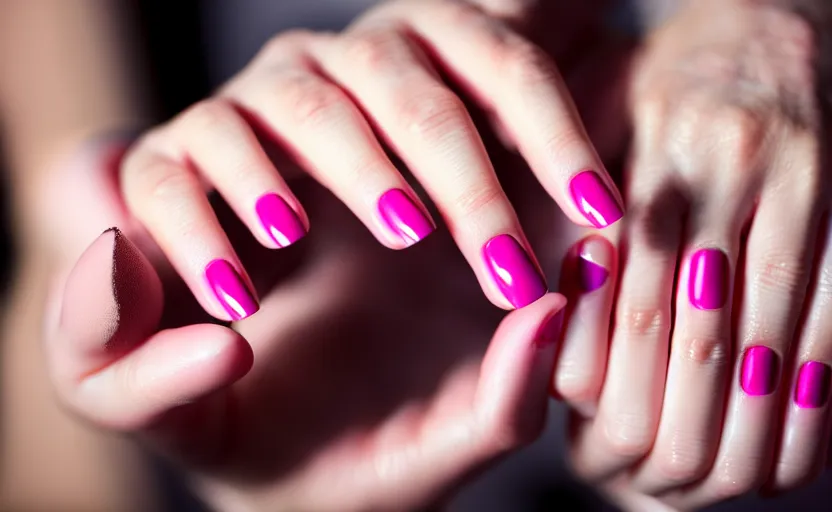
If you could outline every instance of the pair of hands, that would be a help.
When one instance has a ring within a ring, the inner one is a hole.
[[[60,395],[75,411],[103,426],[134,431],[188,465],[205,494],[218,505],[293,509],[410,508],[436,497],[480,465],[534,438],[542,426],[563,297],[551,294],[507,316],[482,355],[499,317],[472,286],[464,264],[473,268],[487,297],[499,306],[522,306],[543,294],[531,245],[542,263],[557,261],[579,234],[570,235],[529,177],[513,171],[498,182],[468,112],[437,76],[441,73],[488,113],[505,141],[517,147],[547,191],[575,222],[614,220],[617,201],[611,185],[552,63],[495,12],[449,2],[396,2],[375,10],[341,36],[303,34],[279,37],[214,99],[153,131],[130,151],[119,178],[95,150],[76,162],[57,189],[82,202],[66,247],[114,224],[128,236],[109,232],[98,239],[59,286],[49,323],[48,356]],[[791,337],[756,318],[794,325],[800,285],[786,254],[807,262],[814,256],[809,243],[823,207],[819,159],[797,166],[807,140],[817,145],[817,120],[793,117],[795,100],[814,116],[811,55],[748,54],[748,38],[783,52],[782,35],[762,30],[782,16],[794,25],[791,50],[809,49],[804,25],[778,12],[756,9],[742,36],[710,26],[705,7],[684,14],[648,45],[631,99],[636,124],[633,163],[627,175],[629,220],[621,231],[625,258],[618,292],[616,254],[600,236],[583,240],[566,258],[563,288],[572,300],[552,386],[579,409],[572,454],[580,473],[609,483],[621,499],[661,494],[668,504],[698,505],[752,489],[771,471],[765,462],[748,478],[736,472],[751,467],[718,462],[742,456],[772,463],[773,417],[782,415],[776,393],[750,400],[726,385],[737,352],[730,346],[731,303],[750,309],[751,323],[785,362]],[[402,254],[382,250],[344,209],[343,202],[383,244],[399,249],[434,229],[416,195],[382,152],[374,132],[406,162],[438,207],[466,261],[456,258],[452,242],[441,230]],[[684,285],[670,326],[674,272],[701,247],[720,249],[730,264],[706,257],[705,272],[725,272],[704,278],[721,293],[693,294],[707,310],[689,306]],[[226,208],[211,209],[201,177],[210,180],[263,246],[291,244],[313,223],[317,234],[302,244],[276,253],[259,248]],[[783,489],[809,477],[818,465],[799,438],[800,449],[785,442],[777,460],[797,456],[804,465],[789,465]],[[799,413],[799,434],[822,446],[826,404],[814,409],[785,408],[787,418]],[[791,219],[761,215],[778,206],[784,181],[806,194]],[[597,107],[617,83],[589,69],[567,69],[598,89],[587,97]],[[500,254],[522,248],[527,256],[482,258],[484,244],[501,233],[517,241]],[[596,171],[596,195],[572,195],[569,178],[588,167]],[[258,306],[251,286],[260,291],[260,314],[235,324],[235,330],[206,323],[201,308],[224,320],[245,316]],[[823,349],[822,314],[811,315],[801,346]],[[735,258],[752,204],[757,207],[743,268]],[[744,268],[749,291],[733,302],[727,283]],[[218,258],[234,271],[208,283],[204,268]],[[389,188],[403,190],[397,208],[378,208],[378,201]],[[618,132],[592,137],[599,148],[619,148]],[[679,58],[692,65],[699,54],[718,76],[701,75],[702,66],[676,68]],[[618,298],[611,353],[607,354],[609,318],[615,292]],[[293,161],[341,199],[298,177]],[[771,139],[783,145],[786,161],[766,158]],[[747,439],[734,423],[751,420],[758,432]],[[258,209],[258,198],[271,191],[283,199]],[[770,239],[769,230],[785,225],[789,238]],[[674,492],[707,474],[705,483],[691,491]],[[280,152],[268,159],[255,135]],[[722,396],[734,405],[723,428]],[[829,360],[806,349],[800,360]],[[191,304],[179,275],[203,307]],[[505,193],[516,200],[525,234]],[[671,327],[674,335],[668,367],[666,349]],[[711,30],[725,38],[707,47]],[[784,296],[760,295],[780,285]],[[680,208],[684,198],[697,199],[690,210]],[[532,284],[517,288],[515,275]]]

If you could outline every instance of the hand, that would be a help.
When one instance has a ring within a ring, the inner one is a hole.
[[[234,324],[235,332],[207,321],[141,223],[130,212],[120,192],[113,158],[98,148],[50,182],[43,213],[51,244],[75,269],[58,279],[46,337],[50,368],[59,396],[70,409],[100,427],[129,432],[181,463],[214,506],[280,509],[411,509],[452,489],[455,482],[489,461],[534,438],[541,427],[555,347],[551,344],[563,298],[551,294],[505,319],[484,357],[484,343],[493,333],[500,315],[479,297],[449,239],[440,233],[406,254],[383,251],[328,193],[300,178],[290,181],[316,227],[310,239],[275,254],[257,246],[227,208],[216,204],[219,220],[262,298],[261,314]],[[529,189],[516,162],[507,168],[511,193],[519,197],[544,261],[557,261],[573,235],[552,216],[549,197]],[[97,239],[76,264],[79,253],[104,227],[122,226],[121,235],[111,230]],[[614,83],[592,73],[592,85]]]
[[[556,68],[542,50],[487,13],[465,3],[441,1],[384,3],[341,35],[301,33],[283,34],[268,44],[257,58],[218,93],[140,138],[124,160],[121,183],[129,210],[147,230],[208,313],[222,320],[237,320],[258,309],[248,278],[228,238],[218,224],[205,196],[205,187],[216,188],[264,247],[282,248],[302,238],[310,225],[306,213],[284,178],[294,178],[286,163],[272,164],[260,141],[292,156],[302,170],[334,193],[384,245],[398,250],[417,243],[436,229],[428,209],[386,154],[379,138],[405,162],[432,200],[491,302],[506,309],[525,306],[544,294],[547,287],[516,214],[496,176],[480,136],[464,103],[439,77],[443,72],[484,110],[491,113],[529,163],[534,175],[574,222],[605,227],[623,215],[614,188],[583,127]]]
[[[554,379],[557,393],[580,404],[574,427],[573,458],[577,471],[590,480],[603,482],[624,504],[644,511],[646,506],[698,507],[762,488],[769,493],[787,490],[811,480],[823,468],[828,440],[832,323],[824,312],[829,304],[830,246],[820,218],[828,209],[829,176],[822,168],[822,123],[817,102],[816,30],[801,16],[759,3],[696,2],[647,41],[630,95],[635,130],[630,166],[625,185],[629,217],[622,233],[622,269],[608,362],[601,387],[568,387]],[[602,331],[589,344],[605,355],[606,338]],[[608,289],[593,300],[603,301]]]

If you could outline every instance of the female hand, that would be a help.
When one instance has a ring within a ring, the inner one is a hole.
[[[577,471],[590,480],[606,482],[622,500],[660,498],[652,503],[684,508],[698,507],[762,488],[781,492],[811,480],[824,466],[829,427],[829,395],[832,358],[832,325],[828,313],[832,253],[821,217],[828,209],[829,176],[822,166],[822,121],[818,103],[817,28],[799,15],[760,2],[696,2],[648,40],[630,93],[635,135],[625,189],[630,217],[621,234],[621,275],[606,375],[599,364],[589,386],[565,386],[555,378],[555,391],[582,405],[574,424],[573,459]],[[590,345],[604,347],[607,339],[599,334]]]
[[[400,249],[417,243],[436,229],[430,213],[383,148],[385,144],[402,160],[432,200],[491,302],[505,309],[523,307],[545,294],[547,287],[520,223],[496,176],[481,139],[461,98],[440,78],[443,74],[492,117],[516,144],[538,180],[574,222],[605,227],[622,217],[615,189],[586,134],[558,72],[545,53],[488,12],[463,2],[409,0],[382,4],[340,35],[299,32],[278,36],[214,97],[204,101],[140,138],[124,160],[121,182],[128,209],[147,230],[207,312],[222,320],[238,320],[251,315],[258,307],[244,268],[207,203],[206,188],[218,191],[264,247],[283,248],[303,237],[310,225],[304,209],[289,187],[286,164],[272,165],[260,140],[292,156],[303,171],[334,193],[385,247]]]
[[[489,461],[533,439],[542,425],[562,297],[551,294],[508,316],[494,335],[500,315],[482,299],[448,237],[441,233],[405,254],[386,251],[365,234],[352,216],[324,190],[300,177],[291,182],[316,228],[315,236],[286,250],[273,252],[258,246],[228,208],[216,205],[218,233],[230,240],[262,298],[262,313],[233,325],[236,331],[210,324],[193,301],[140,218],[133,216],[120,191],[115,169],[97,151],[48,185],[54,192],[44,204],[51,245],[65,253],[63,261],[75,262],[83,247],[103,229],[117,224],[123,232],[108,231],[94,242],[69,274],[58,279],[47,335],[47,355],[58,394],[71,410],[100,427],[131,433],[180,462],[210,502],[220,508],[351,510],[416,508],[449,491],[453,484]],[[529,191],[516,162],[507,170],[512,193],[518,195],[545,259],[552,262],[570,241],[568,230],[556,221],[548,195]],[[199,254],[204,224],[187,224],[184,237]],[[195,203],[171,201],[163,206],[173,224]],[[194,178],[178,174],[155,189],[164,192]],[[301,175],[288,161],[282,168],[289,177]],[[266,230],[255,235],[268,243]],[[226,143],[220,136],[207,145]],[[488,353],[483,343],[493,335]]]

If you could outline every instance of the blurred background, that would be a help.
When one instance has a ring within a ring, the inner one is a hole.
[[[292,27],[338,30],[375,1],[371,0],[196,0],[109,2],[119,7],[108,14],[118,16],[125,32],[108,35],[113,38],[130,37],[136,43],[129,47],[130,56],[143,65],[130,70],[127,80],[142,85],[136,96],[148,115],[143,119],[128,119],[139,129],[146,123],[169,117],[202,98],[243,67],[270,37]],[[594,511],[615,510],[588,488],[574,480],[563,462],[564,410],[560,404],[551,405],[549,428],[541,440],[467,486],[449,508],[461,512],[569,510],[573,511]],[[2,450],[4,487],[25,485],[37,492],[38,483],[17,476],[22,463],[31,469],[25,474],[43,474],[43,489],[50,489],[49,478],[84,485],[82,474],[96,474],[94,470],[74,472],[75,464],[61,464],[59,446],[81,438],[58,430],[61,424],[51,422],[49,413],[16,408],[14,394],[48,396],[48,391],[8,389],[20,385],[7,359],[4,363],[3,439]],[[37,150],[31,160],[1,151],[4,167],[0,205],[0,282],[6,290],[15,267],[15,243],[26,243],[21,236],[11,236],[11,204],[22,199],[10,196],[10,183],[16,179],[26,196],[25,173],[37,166]],[[832,510],[828,497],[832,477],[828,474],[810,487],[781,498],[766,500],[747,498],[715,507],[714,511],[772,511],[798,508],[806,512]],[[161,492],[159,500],[147,500],[155,508],[182,512],[204,510],[171,469],[156,461],[149,461],[155,469],[150,484]],[[630,11],[617,9],[613,20],[621,30],[637,30],[640,24]],[[0,115],[0,142],[24,138],[9,132],[3,115],[14,116],[14,105],[6,105]],[[29,0],[30,4],[49,10],[77,0]],[[27,453],[15,453],[16,432],[28,431]],[[24,20],[7,17],[0,27],[29,30]],[[16,50],[9,47],[11,34],[7,31],[0,47],[7,56]],[[37,36],[50,37],[48,33],[34,33],[26,44],[36,44]],[[46,115],[59,115],[45,106]],[[137,476],[137,486],[148,483]],[[72,47],[64,49],[69,56],[74,52]],[[0,0],[0,18],[5,2]]]

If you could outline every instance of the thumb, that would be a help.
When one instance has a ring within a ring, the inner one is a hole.
[[[216,325],[196,325],[156,332],[163,305],[162,287],[158,275],[143,254],[116,228],[102,233],[83,254],[63,282],[55,291],[47,317],[46,351],[50,373],[59,396],[74,412],[99,425],[120,430],[135,430],[147,427],[171,408],[197,399],[234,382],[247,372],[253,362],[250,348],[240,335],[225,327]]]

